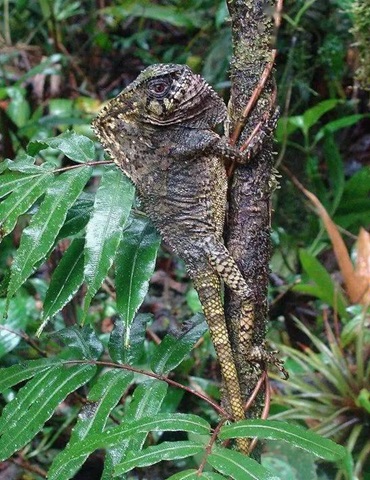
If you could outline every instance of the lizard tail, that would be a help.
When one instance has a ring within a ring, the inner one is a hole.
[[[221,296],[221,286],[219,276],[212,270],[210,269],[195,277],[194,284],[199,296],[207,322],[220,365],[223,379],[231,413],[235,421],[245,419],[244,403],[240,388],[237,371],[234,360],[225,319]],[[248,454],[249,440],[245,438],[238,438],[237,443],[238,449],[243,453]]]

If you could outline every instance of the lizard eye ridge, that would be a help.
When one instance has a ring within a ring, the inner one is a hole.
[[[160,79],[155,79],[149,82],[148,84],[148,88],[149,94],[157,98],[162,98],[167,94],[170,89],[171,85],[168,79],[162,79],[164,78]]]

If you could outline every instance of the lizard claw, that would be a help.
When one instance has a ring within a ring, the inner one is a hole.
[[[252,363],[257,363],[275,366],[282,374],[285,380],[289,379],[289,374],[284,367],[284,362],[278,357],[279,351],[277,350],[267,350],[265,344],[258,346],[253,346],[246,355],[248,360]]]

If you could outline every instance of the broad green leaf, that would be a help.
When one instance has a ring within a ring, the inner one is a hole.
[[[6,110],[6,113],[15,124],[19,128],[23,127],[27,122],[30,118],[31,110],[29,102],[25,99],[26,93],[25,88],[21,87],[14,86],[6,88],[8,95],[11,100]]]
[[[87,455],[75,458],[71,458],[69,452],[70,446],[79,442],[94,433],[98,434],[102,432],[112,410],[117,404],[130,383],[133,377],[132,373],[119,370],[110,370],[99,378],[97,382],[91,390],[88,397],[88,401],[80,413],[67,447],[56,456],[48,473],[49,480],[69,480],[79,469],[87,458]]]
[[[134,192],[134,188],[131,182],[117,169],[108,169],[106,168],[101,179],[101,183],[96,195],[92,217],[87,226],[85,253],[85,280],[87,284],[87,292],[84,306],[85,316],[92,298],[100,287],[114,259],[118,245],[122,235],[122,230],[130,211],[133,199]]]
[[[156,348],[153,357],[152,355],[151,367],[153,371],[159,374],[167,374],[183,361],[188,355],[194,345],[207,330],[207,325],[203,316],[199,314],[194,316],[184,328],[182,332],[176,337],[172,335],[168,334]]]
[[[132,420],[140,420],[141,418],[150,416],[153,418],[157,415],[167,392],[167,383],[155,380],[149,380],[137,386],[135,390],[130,404],[126,413],[126,418]],[[107,480],[111,478],[115,467],[121,460],[125,456],[127,451],[137,451],[141,450],[143,446],[148,433],[144,432],[138,434],[127,440],[117,444],[106,451],[104,470],[101,480]]]
[[[46,172],[38,176],[31,181],[17,187],[15,191],[6,198],[0,205],[0,220],[1,236],[4,236],[10,233],[14,228],[19,216],[28,211],[28,210],[45,191],[52,181],[53,179],[53,174],[49,172]]]
[[[370,166],[364,166],[358,171],[345,183],[344,192],[344,201],[346,202],[355,196],[358,197],[368,197],[370,190]]]
[[[46,162],[36,166],[35,162],[36,158],[25,153],[20,153],[14,161],[9,161],[8,166],[8,170],[18,172],[30,175],[37,174],[45,173],[45,171],[55,170],[55,166],[51,163]]]
[[[28,443],[40,431],[44,424],[52,415],[59,404],[65,399],[67,395],[83,385],[90,380],[96,371],[96,367],[91,365],[80,365],[70,366],[58,365],[40,373],[28,382],[18,393],[14,400],[9,403],[4,409],[0,422],[0,432],[2,432],[2,436],[0,440],[0,460],[3,461]]]
[[[318,122],[319,119],[326,113],[336,107],[339,103],[343,103],[343,101],[338,99],[328,99],[330,100],[325,100],[319,103],[313,107],[305,111],[303,115],[303,119],[304,129],[307,131]]]
[[[158,445],[149,447],[138,452],[130,451],[122,462],[117,465],[114,472],[115,476],[121,475],[126,472],[138,467],[143,467],[155,464],[164,460],[175,460],[184,458],[201,453],[205,449],[204,445],[198,444],[191,441],[175,441],[173,442],[164,442]]]
[[[84,326],[82,327],[76,325],[60,330],[52,334],[52,336],[60,338],[65,345],[68,346],[68,358],[96,360],[102,355],[104,348],[99,338],[91,326]]]
[[[70,446],[69,452],[70,458],[74,459],[91,453],[97,449],[114,447],[119,444],[142,433],[148,433],[151,431],[185,431],[202,435],[209,435],[210,429],[210,425],[200,417],[189,414],[163,414],[159,413],[154,416],[140,418],[139,420],[127,421],[124,424],[108,429],[102,433],[89,435],[86,439]]]
[[[244,420],[231,425],[222,426],[220,433],[220,439],[227,439],[241,437],[253,437],[284,440],[317,456],[327,461],[337,462],[344,459],[347,455],[346,449],[330,440],[300,426],[279,421],[267,420]]]
[[[336,288],[333,280],[328,272],[316,258],[307,251],[302,248],[299,252],[300,260],[303,268],[307,274],[310,280],[314,282],[320,288],[317,292],[317,296],[337,310],[341,317],[345,318],[348,316],[346,310],[346,303],[344,298],[338,288]],[[295,290],[299,290],[300,286],[298,285],[292,289]]]
[[[51,317],[61,310],[71,299],[82,285],[84,277],[84,246],[85,240],[82,238],[75,238],[72,242],[60,261],[53,274],[45,298],[43,308],[43,319]]]
[[[329,133],[333,134],[334,133],[339,130],[353,125],[357,123],[367,115],[361,114],[354,114],[343,117],[337,119],[327,123],[319,130],[315,136],[315,144],[319,141]]]
[[[125,325],[121,318],[116,318],[114,322],[114,327],[111,333],[108,344],[109,353],[113,361],[119,363],[140,364],[140,360],[144,354],[143,351],[143,344],[145,340],[147,324],[152,320],[152,314],[137,314],[130,328],[130,341],[129,345],[125,345],[124,340],[126,337],[126,330]]]
[[[55,358],[53,359],[49,359],[31,360],[14,365],[10,367],[0,368],[0,393],[4,392],[7,389],[24,381],[45,370],[47,370],[57,363],[59,364],[61,361]]]
[[[30,295],[24,292],[19,292],[9,303],[8,313],[7,317],[0,321],[0,358],[15,348],[19,343],[22,337],[16,332],[23,332],[26,328],[29,321],[38,319],[39,312],[36,307],[35,299]],[[0,319],[5,311],[6,302],[5,299],[0,299]]]
[[[14,191],[17,191],[19,188],[27,186],[32,186],[35,181],[41,176],[43,176],[47,173],[43,170],[38,168],[38,172],[34,174],[25,174],[21,172],[15,171],[6,171],[0,175],[0,198],[5,196]]]
[[[226,477],[214,472],[204,472],[203,471],[201,475],[198,475],[197,470],[191,469],[192,470],[188,470],[177,473],[168,478],[167,480],[197,480],[201,479],[208,480],[225,480]]]
[[[244,455],[238,452],[224,448],[214,448],[208,458],[209,464],[218,471],[227,476],[235,480],[282,480],[257,462],[251,458]]]
[[[85,136],[77,134],[73,131],[69,130],[57,136],[47,139],[43,139],[42,142],[52,148],[58,149],[66,156],[72,160],[79,163],[85,163],[94,159],[95,155],[95,148],[94,143],[92,140]]]
[[[144,299],[147,291],[150,278],[154,270],[156,257],[160,242],[160,237],[148,219],[140,217],[134,217],[128,228],[124,231],[117,254],[116,261],[116,279],[117,309],[124,321],[126,326],[126,337],[124,341],[125,345],[129,345],[130,326],[137,311]]]
[[[64,222],[68,210],[74,202],[84,187],[90,175],[91,167],[83,167],[81,168],[68,171],[58,176],[47,190],[45,197],[37,212],[33,217],[28,227],[24,229],[21,239],[20,245],[13,262],[11,269],[11,276],[8,291],[8,298],[11,298],[23,283],[31,274],[36,264],[46,256],[52,246],[59,231]]]
[[[123,6],[119,6],[109,7],[104,10],[107,13],[114,16],[114,18],[126,18],[130,16],[142,18],[146,18],[161,21],[179,27],[194,28],[202,26],[202,17],[197,14],[193,13],[189,10],[188,12],[180,11],[172,6],[158,5],[151,4],[147,2],[138,2],[126,1]]]
[[[73,236],[79,233],[87,224],[90,218],[93,209],[94,199],[94,195],[89,192],[82,192],[82,193],[75,203],[68,211],[66,219],[61,229],[58,234],[57,238],[58,240],[64,238]]]

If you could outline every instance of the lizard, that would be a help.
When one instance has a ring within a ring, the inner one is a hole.
[[[148,67],[114,99],[104,106],[92,124],[93,129],[104,148],[118,166],[135,184],[140,201],[140,208],[146,213],[160,233],[164,241],[184,262],[198,294],[218,358],[231,414],[235,421],[245,419],[243,395],[240,390],[238,376],[229,339],[222,301],[222,280],[243,299],[239,336],[245,354],[255,361],[264,360],[260,350],[252,352],[251,342],[253,333],[253,306],[248,294],[248,287],[234,260],[224,245],[222,239],[227,201],[227,189],[228,183],[224,160],[246,163],[259,142],[253,142],[244,153],[230,145],[214,131],[215,126],[227,119],[227,109],[223,100],[201,76],[193,73],[187,65],[167,64],[157,64]],[[237,439],[239,451],[248,452],[248,440]],[[262,130],[261,138],[267,134]]]

